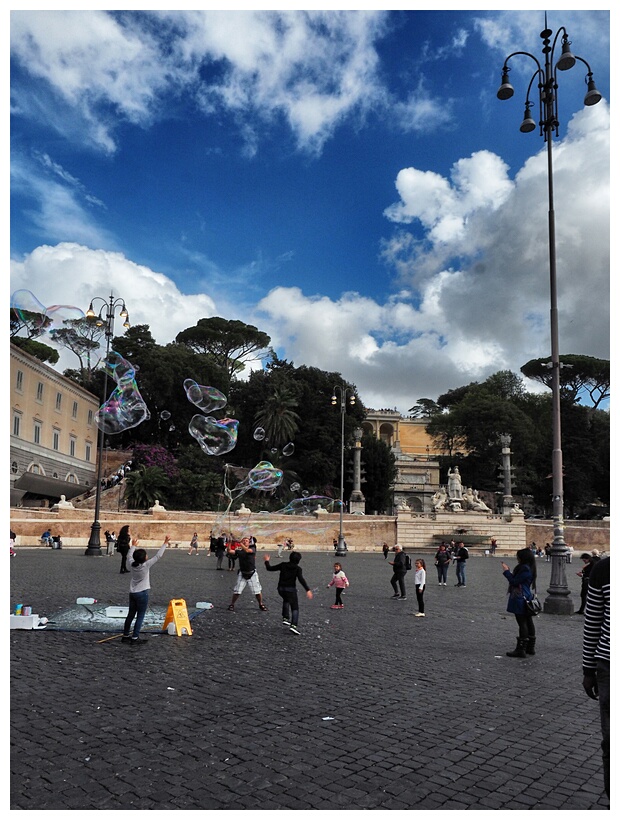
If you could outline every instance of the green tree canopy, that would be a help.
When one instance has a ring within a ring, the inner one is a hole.
[[[583,391],[587,392],[594,408],[598,408],[601,403],[610,396],[610,361],[583,355],[567,354],[561,356],[560,377],[560,389],[562,397],[575,403],[580,401],[579,394]],[[552,384],[552,378],[551,357],[530,360],[521,367],[521,371],[525,376],[541,383],[550,388]]]
[[[248,360],[262,360],[268,357],[271,338],[265,333],[253,326],[238,320],[227,320],[220,317],[210,317],[199,320],[195,326],[181,331],[176,337],[176,342],[185,345],[195,352],[210,356],[213,360],[228,376],[227,388],[235,374],[243,371]]]

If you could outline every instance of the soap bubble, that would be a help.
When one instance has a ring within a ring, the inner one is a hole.
[[[15,316],[19,321],[32,327],[40,334],[55,327],[61,327],[64,321],[84,319],[85,315],[81,309],[75,306],[65,305],[58,305],[44,306],[30,290],[16,290],[11,297],[11,307]]]
[[[171,417],[171,413],[166,410],[164,410],[159,413],[160,417],[163,421],[167,421]]]
[[[104,364],[107,371],[117,382],[117,386],[112,392],[107,401],[99,408],[94,417],[97,427],[106,434],[113,435],[132,428],[150,418],[150,413],[138,389],[135,379],[136,369],[130,362],[114,351],[110,351]]]
[[[277,448],[271,448],[270,452],[271,452],[272,456],[273,455],[277,454],[278,452]]]
[[[202,386],[193,380],[188,378],[183,383],[187,398],[195,405],[205,413],[209,413],[222,408],[227,404],[227,397],[214,387],[208,386]]]
[[[265,431],[262,427],[258,427],[254,430],[253,437],[254,439],[258,441],[262,441],[265,437]]]
[[[283,472],[275,467],[268,461],[261,461],[253,468],[248,472],[247,480],[250,486],[254,489],[259,489],[265,491],[270,491],[278,487],[282,482],[283,476]]]
[[[340,501],[329,497],[318,495],[309,495],[306,491],[306,495],[300,498],[293,499],[285,507],[278,511],[278,515],[285,515],[308,516],[314,514],[319,508],[329,513],[338,512],[341,505]]]
[[[308,497],[309,496],[309,492],[308,490],[304,490],[302,493],[303,498],[304,497]]]
[[[287,457],[292,455],[294,451],[295,447],[293,443],[289,443],[284,447],[282,451],[282,455]]]
[[[290,489],[292,492],[296,492],[300,490],[301,489],[301,485],[298,483],[296,482],[290,485]]]
[[[211,416],[194,415],[189,424],[189,432],[198,442],[202,450],[209,455],[221,455],[230,451],[236,446],[239,422],[235,419],[226,419],[217,420]]]

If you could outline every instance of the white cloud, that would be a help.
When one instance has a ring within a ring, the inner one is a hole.
[[[249,139],[247,151],[255,151],[256,132],[244,117],[257,114],[267,121],[281,115],[288,121],[300,147],[317,152],[345,116],[368,109],[385,95],[377,74],[378,57],[373,43],[385,32],[385,11],[201,11],[113,13],[102,11],[14,11],[11,18],[11,51],[23,71],[46,82],[55,95],[47,105],[15,76],[14,111],[43,118],[65,135],[72,128],[74,139],[88,134],[90,141],[104,151],[115,151],[113,120],[120,117],[142,126],[166,114],[166,98],[177,93],[194,95],[207,114],[222,109],[240,114],[240,129]]]
[[[11,293],[23,289],[31,291],[41,303],[47,306],[55,304],[75,305],[85,311],[93,297],[108,300],[110,293],[125,300],[129,313],[131,325],[148,324],[153,336],[159,344],[165,344],[173,340],[178,332],[196,323],[198,319],[214,315],[215,305],[211,298],[204,294],[192,295],[182,294],[169,277],[128,260],[122,253],[91,249],[76,243],[64,243],[53,246],[39,246],[23,260],[11,262]],[[59,368],[75,367],[76,359],[72,354],[64,353]],[[98,310],[103,304],[98,300],[94,306]]]

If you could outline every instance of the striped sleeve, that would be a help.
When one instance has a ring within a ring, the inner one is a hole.
[[[610,660],[610,580],[609,557],[598,562],[592,570],[589,580],[584,625],[582,662],[584,675],[592,675],[596,670],[596,659]]]

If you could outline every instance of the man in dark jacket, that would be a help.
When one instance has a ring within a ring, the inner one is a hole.
[[[406,568],[405,555],[400,544],[396,544],[393,548],[395,553],[394,561],[389,562],[393,569],[393,574],[390,582],[394,591],[393,599],[406,600],[405,577],[407,570]]]
[[[469,553],[462,540],[458,545],[456,553],[456,575],[458,583],[455,585],[458,587],[466,587],[466,571],[465,573],[466,562],[469,557]]]

